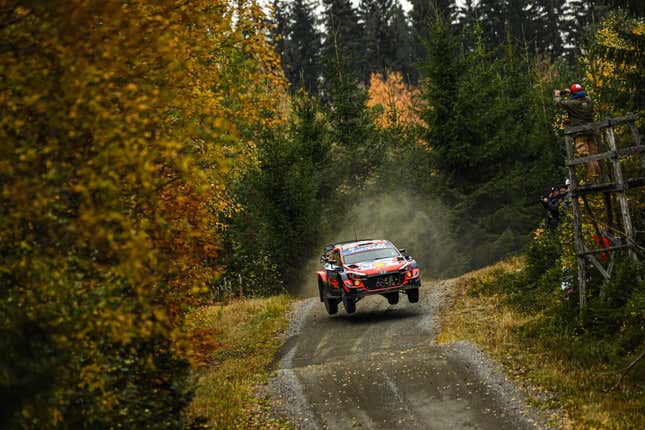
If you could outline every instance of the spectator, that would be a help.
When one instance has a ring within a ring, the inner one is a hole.
[[[558,187],[553,187],[549,195],[542,198],[542,204],[547,211],[547,227],[551,230],[555,229],[560,224],[560,220],[559,207],[562,201]]]
[[[575,126],[593,122],[594,120],[594,106],[593,102],[587,95],[582,85],[575,83],[571,85],[571,89],[561,90],[554,90],[554,102],[566,111],[569,119],[568,126]],[[584,134],[576,135],[574,139],[576,151],[582,157],[599,153],[595,138],[593,133]],[[598,161],[591,161],[586,163],[588,171],[588,178],[589,182],[595,183],[599,182],[600,172]],[[563,99],[563,96],[571,96],[567,99]]]

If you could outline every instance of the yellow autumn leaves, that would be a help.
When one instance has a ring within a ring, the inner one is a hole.
[[[172,400],[188,394],[182,369],[187,355],[178,326],[186,306],[194,302],[218,273],[218,244],[222,213],[238,208],[227,196],[228,182],[254,158],[255,132],[282,120],[279,101],[285,97],[285,85],[279,63],[268,39],[269,26],[261,8],[254,1],[177,1],[99,2],[54,0],[47,2],[0,2],[0,189],[0,316],[5,356],[0,384],[16,392],[9,425],[50,428],[63,421],[85,426],[141,428],[153,423],[167,427],[185,427],[184,415],[168,416]],[[22,365],[34,376],[26,386],[21,385]]]
[[[420,118],[419,113],[423,103],[421,98],[421,94],[419,89],[405,83],[400,72],[391,72],[384,75],[373,73],[370,78],[368,106],[381,108],[377,116],[376,122],[381,128],[398,127],[405,127],[420,126],[424,124]]]

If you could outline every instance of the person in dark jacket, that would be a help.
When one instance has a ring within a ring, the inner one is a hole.
[[[593,102],[587,95],[582,85],[575,83],[571,85],[571,89],[563,91],[559,90],[554,90],[554,102],[561,107],[567,112],[569,119],[568,125],[575,126],[593,122],[594,120],[594,106]],[[598,153],[598,148],[593,134],[583,134],[575,136],[574,140],[577,153],[582,157]],[[600,174],[599,165],[597,161],[592,161],[587,163],[589,182],[598,182]],[[563,96],[571,96],[568,98],[563,98]]]
[[[551,230],[557,228],[560,223],[559,207],[562,201],[558,188],[554,186],[548,196],[542,198],[541,202],[544,207],[548,212],[547,223],[547,227]]]

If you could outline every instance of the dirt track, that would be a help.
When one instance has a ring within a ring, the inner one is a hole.
[[[441,281],[422,288],[422,302],[412,305],[402,295],[400,304],[391,306],[380,296],[366,298],[358,303],[356,315],[347,315],[341,307],[338,315],[330,318],[316,298],[301,302],[296,309],[290,333],[283,347],[277,376],[270,383],[269,391],[279,412],[288,416],[296,428],[309,429],[518,429],[541,428],[535,425],[535,413],[521,402],[522,394],[506,381],[499,369],[474,347],[464,343],[449,345],[433,345],[432,340],[437,329],[435,316],[440,307],[448,303],[453,281]]]

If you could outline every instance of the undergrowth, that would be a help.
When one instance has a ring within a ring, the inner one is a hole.
[[[188,332],[192,339],[199,365],[196,373],[198,380],[197,388],[190,412],[197,417],[204,417],[210,429],[278,429],[289,428],[286,423],[273,417],[265,400],[253,391],[268,380],[273,361],[280,345],[281,335],[287,324],[287,313],[293,300],[285,295],[273,297],[235,300],[229,303],[202,307],[191,313],[188,318]]]
[[[574,281],[573,294],[566,294],[561,288],[563,269],[568,263],[566,240],[538,229],[525,258],[513,258],[465,276],[458,283],[459,297],[454,308],[445,312],[439,342],[449,342],[465,339],[479,344],[505,366],[510,375],[528,382],[548,394],[535,397],[535,402],[545,408],[558,408],[552,417],[555,425],[564,428],[587,429],[645,429],[645,359],[639,362],[617,383],[624,369],[635,360],[645,346],[645,284],[638,281],[638,265],[627,259],[617,262],[611,282],[594,279],[587,297],[588,305],[583,312],[579,311]]]

